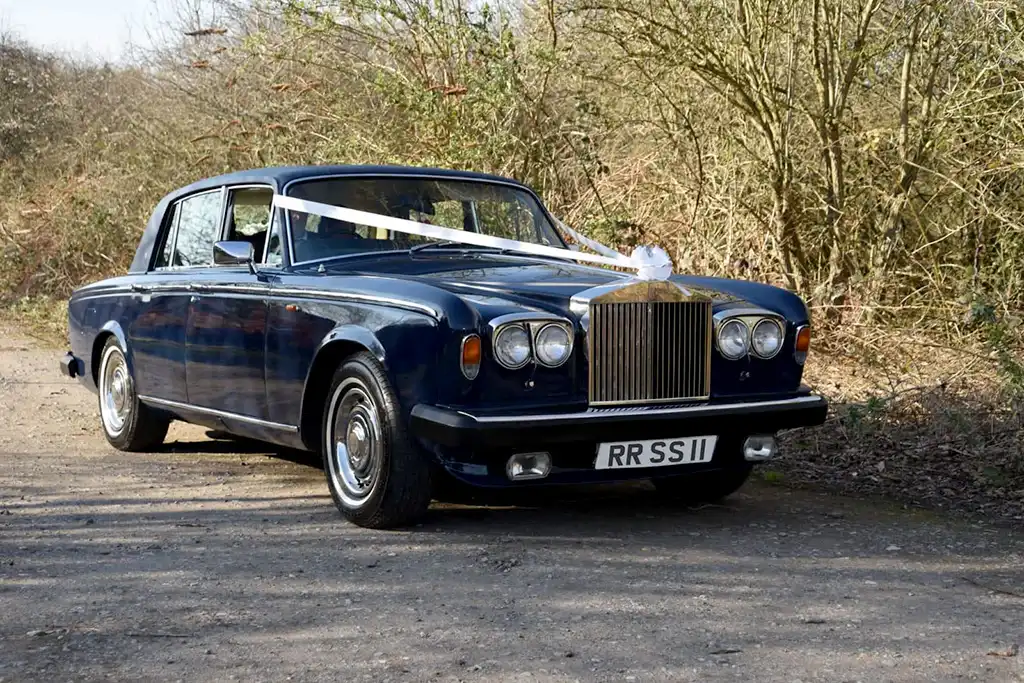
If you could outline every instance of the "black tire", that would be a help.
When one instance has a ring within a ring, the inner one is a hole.
[[[400,417],[397,398],[382,368],[371,354],[362,351],[347,358],[335,372],[324,408],[321,443],[325,474],[333,500],[344,517],[360,526],[380,529],[398,527],[414,523],[425,515],[431,500],[432,487],[429,461],[409,435]]]
[[[101,424],[107,441],[118,450],[134,452],[151,450],[161,445],[166,437],[170,420],[141,403],[134,389],[134,383],[123,350],[115,337],[110,337],[105,344],[100,356],[100,363],[97,373],[97,383]]]
[[[723,470],[687,475],[659,478],[651,480],[659,495],[665,499],[675,503],[686,504],[714,503],[720,501],[738,490],[748,479],[752,468],[749,462]]]

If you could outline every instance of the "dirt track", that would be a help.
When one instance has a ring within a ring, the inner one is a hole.
[[[56,373],[56,351],[8,334],[0,336],[0,406],[7,424],[0,436],[0,681],[173,680],[350,681],[817,681],[1024,680],[1024,652],[1009,657],[1024,640],[1024,532],[955,521],[880,504],[750,484],[727,505],[682,511],[657,505],[643,486],[568,493],[532,506],[480,509],[438,505],[424,525],[402,532],[371,532],[347,524],[334,512],[318,467],[297,455],[237,452],[238,444],[208,440],[201,429],[175,425],[163,452],[131,456],[110,450],[99,431],[94,396]]]

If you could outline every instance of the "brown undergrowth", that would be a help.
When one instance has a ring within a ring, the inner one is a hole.
[[[924,507],[959,511],[1009,524],[1024,524],[1024,417],[1019,396],[1011,389],[999,359],[981,340],[965,340],[955,347],[908,333],[836,333],[826,347],[813,354],[804,379],[831,400],[829,420],[820,427],[788,433],[784,441],[783,457],[770,469],[767,479],[793,485],[810,485],[858,495],[879,494]]]

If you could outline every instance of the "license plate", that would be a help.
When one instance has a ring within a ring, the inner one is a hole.
[[[598,447],[595,469],[603,469],[638,468],[705,463],[712,459],[717,436],[699,436],[695,437],[600,443]]]

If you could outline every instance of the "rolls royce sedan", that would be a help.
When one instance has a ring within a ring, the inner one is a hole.
[[[438,486],[454,481],[468,487],[529,487],[650,479],[660,494],[683,503],[720,499],[741,487],[754,466],[775,457],[777,431],[823,423],[828,405],[800,381],[812,337],[807,307],[797,295],[765,284],[698,276],[643,279],[627,267],[597,267],[529,187],[505,178],[469,172],[403,167],[322,166],[258,169],[205,179],[166,195],[153,212],[127,274],[80,287],[69,299],[70,349],[59,368],[97,393],[100,424],[111,446],[128,452],[158,448],[174,419],[322,455],[328,488],[341,514],[358,525],[389,529],[423,517]]]

